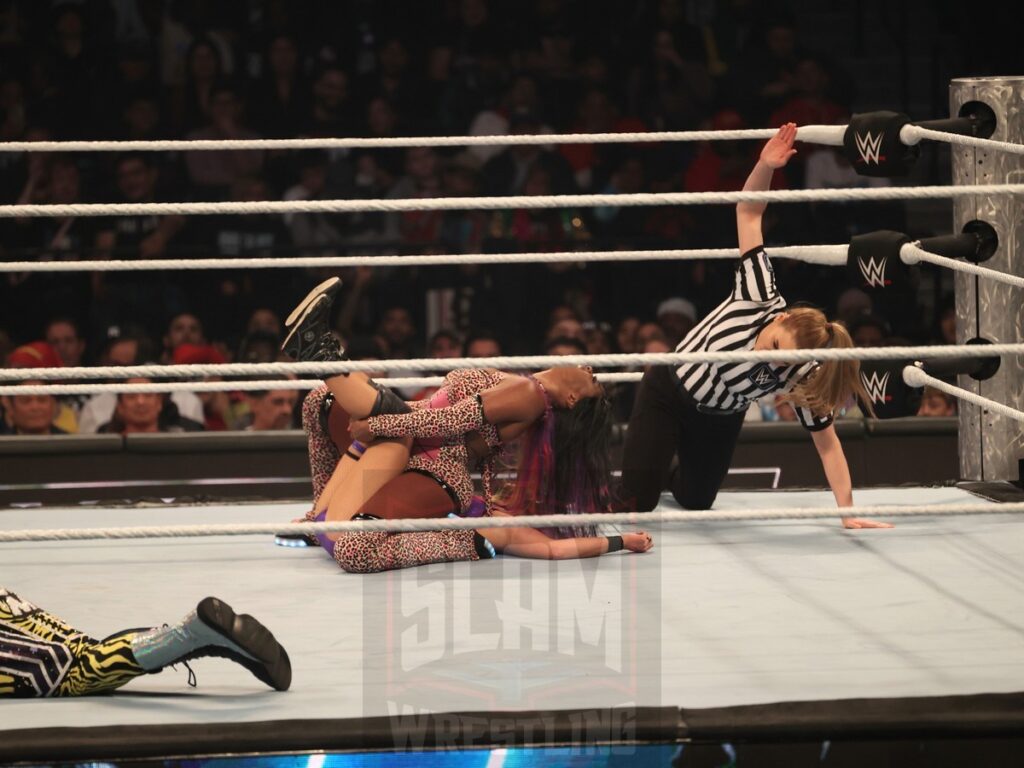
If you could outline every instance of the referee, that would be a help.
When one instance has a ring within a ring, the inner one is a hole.
[[[753,401],[772,393],[783,393],[794,407],[800,422],[810,433],[839,508],[852,507],[852,486],[847,461],[833,424],[834,412],[857,396],[869,404],[859,377],[858,361],[828,361],[798,364],[776,363],[691,364],[652,367],[642,380],[629,424],[623,459],[623,501],[641,512],[655,508],[666,485],[685,509],[710,509],[725,479],[747,408]],[[677,347],[676,352],[853,347],[850,336],[842,324],[829,322],[820,310],[809,308],[788,308],[777,288],[773,268],[762,244],[763,203],[739,203],[736,211],[740,258],[732,294],[689,332]],[[786,165],[795,152],[796,125],[788,122],[766,143],[743,191],[769,190],[774,171]],[[853,517],[842,517],[846,528],[886,528],[892,525]],[[670,473],[672,455],[678,455],[678,466]]]

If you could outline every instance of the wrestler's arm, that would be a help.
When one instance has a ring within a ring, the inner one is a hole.
[[[480,429],[486,424],[499,425],[532,422],[545,412],[544,397],[525,379],[507,381],[444,408],[425,408],[402,414],[386,414],[351,423],[350,431],[355,439],[386,437],[403,437],[426,438],[456,436]]]
[[[535,528],[523,528],[504,528],[480,529],[479,533],[493,545],[495,550],[504,554],[523,558],[555,560],[596,557],[609,552],[610,537],[579,537],[564,539],[552,539]],[[648,550],[654,545],[650,535],[642,531],[631,533],[621,534],[623,549],[632,552],[643,552]],[[508,517],[507,513],[495,511],[494,516]]]

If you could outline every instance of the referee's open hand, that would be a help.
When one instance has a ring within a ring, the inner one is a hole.
[[[849,529],[886,529],[893,528],[894,524],[861,518],[849,517],[844,517],[842,520],[844,528]]]
[[[785,123],[778,131],[765,145],[760,154],[760,161],[772,169],[777,169],[786,165],[791,157],[796,154],[797,150],[793,148],[797,133],[797,127],[795,123]]]

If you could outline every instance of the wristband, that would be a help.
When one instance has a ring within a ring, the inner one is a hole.
[[[614,536],[606,537],[608,542],[607,554],[622,550],[624,546],[622,536],[618,535]]]

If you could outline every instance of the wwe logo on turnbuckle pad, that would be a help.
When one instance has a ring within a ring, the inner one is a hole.
[[[880,288],[892,283],[885,279],[887,260],[884,256],[877,261],[872,256],[865,259],[858,257],[857,260],[858,266],[868,286]]]
[[[878,165],[883,158],[880,155],[881,146],[884,136],[884,132],[879,132],[875,137],[870,131],[863,134],[855,133],[855,139],[857,150],[865,164],[873,164]]]
[[[880,376],[878,371],[872,371],[868,376],[862,371],[860,375],[864,387],[873,403],[878,403],[883,404],[892,399],[890,395],[887,397],[886,393],[890,372],[886,372]]]

